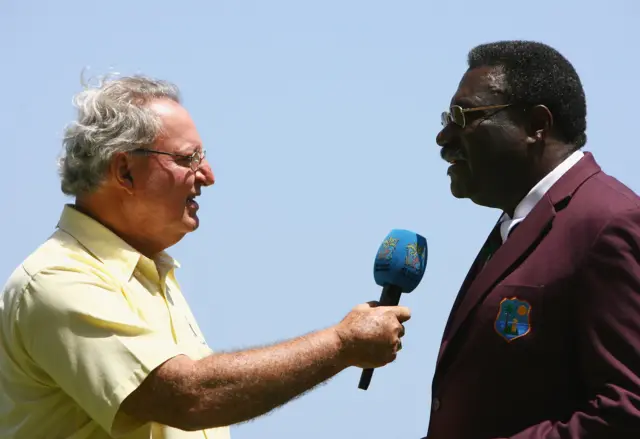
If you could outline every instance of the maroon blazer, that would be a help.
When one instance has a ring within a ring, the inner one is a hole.
[[[631,190],[601,170],[590,153],[586,155],[554,185],[487,263],[482,251],[474,263],[457,297],[444,333],[432,385],[432,400],[428,439],[605,439],[640,438],[640,198]],[[496,226],[486,243],[500,237]]]

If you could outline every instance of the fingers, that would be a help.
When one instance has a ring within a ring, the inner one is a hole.
[[[402,342],[401,338],[405,335],[405,326],[401,324],[399,324],[397,330],[397,339],[395,343],[395,353],[399,352],[402,348]]]
[[[392,311],[396,316],[396,317],[401,323],[407,321],[411,318],[411,312],[409,308],[404,306],[380,306],[378,301],[370,301],[365,303],[357,305],[353,310],[360,311],[365,311],[372,308],[379,308],[381,312]]]
[[[404,336],[405,334],[405,326],[401,324],[400,325],[398,333],[398,338],[400,338]]]

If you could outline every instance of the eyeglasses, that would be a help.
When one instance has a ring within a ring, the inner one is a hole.
[[[197,171],[205,157],[206,150],[198,151],[200,150],[195,151],[193,154],[187,155],[167,152],[144,148],[138,148],[130,152],[134,153],[152,153],[170,156],[185,160],[189,160],[189,166],[192,171]]]
[[[492,109],[500,109],[505,108],[510,106],[512,104],[504,104],[500,105],[484,106],[479,107],[469,108],[463,108],[457,105],[450,106],[450,111],[446,111],[442,113],[441,118],[442,127],[446,127],[449,123],[453,123],[463,128],[466,126],[466,122],[465,113],[471,112],[491,110]]]

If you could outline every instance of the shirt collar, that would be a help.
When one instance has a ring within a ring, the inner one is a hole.
[[[500,231],[503,242],[506,240],[511,228],[520,222],[532,211],[535,206],[543,197],[547,192],[565,173],[581,159],[584,155],[583,151],[578,150],[574,152],[542,179],[534,186],[515,208],[513,219],[505,212],[500,219]]]
[[[166,271],[180,267],[179,263],[165,252],[161,252],[152,261],[140,253],[109,229],[94,219],[76,209],[71,205],[65,205],[57,226],[59,230],[68,234],[78,241],[87,251],[107,266],[122,276],[125,281],[129,281],[138,264],[146,265],[150,263]]]

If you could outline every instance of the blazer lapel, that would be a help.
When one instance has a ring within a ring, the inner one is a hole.
[[[470,286],[453,318],[448,336],[449,342],[453,339],[459,329],[475,308],[498,281],[502,279],[520,263],[528,254],[529,250],[535,247],[548,231],[555,216],[555,210],[549,198],[545,196],[515,231],[511,234],[509,238],[495,253],[480,272]],[[447,349],[443,349],[439,357],[443,356]]]
[[[439,362],[448,342],[449,336],[454,319],[458,309],[466,296],[469,288],[478,274],[484,267],[488,259],[490,249],[492,246],[491,242],[496,239],[500,239],[500,221],[498,221],[482,246],[470,268],[460,288],[457,296],[451,310],[450,315],[443,333],[442,341],[437,360]]]

